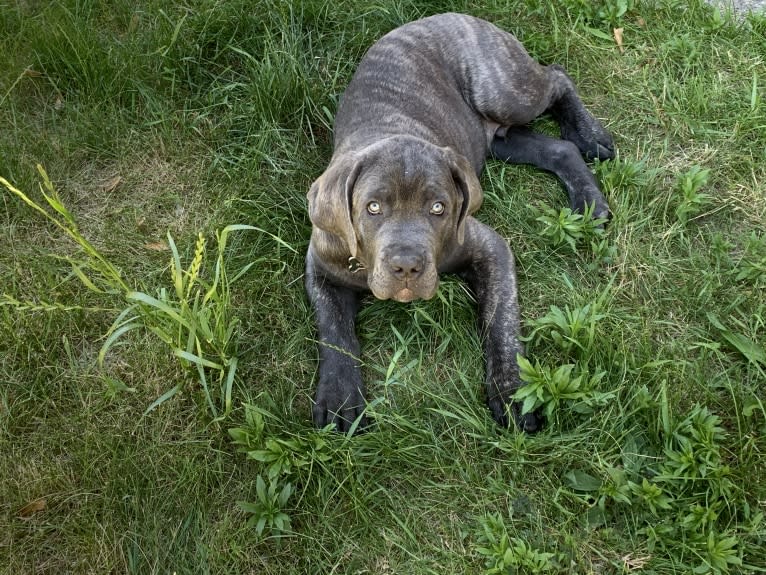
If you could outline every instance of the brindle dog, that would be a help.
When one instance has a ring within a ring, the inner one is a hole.
[[[375,297],[406,302],[434,297],[441,272],[458,273],[467,281],[478,302],[486,362],[486,398],[495,421],[506,427],[512,418],[521,429],[532,433],[542,425],[536,413],[523,414],[512,396],[521,384],[516,356],[524,351],[519,340],[519,315],[513,255],[504,238],[472,217],[483,201],[478,177],[488,155],[512,163],[529,163],[558,175],[568,193],[571,207],[580,212],[593,205],[595,217],[609,217],[609,207],[583,157],[605,159],[614,157],[612,137],[583,105],[569,76],[558,66],[543,66],[534,61],[514,37],[485,21],[467,15],[443,14],[412,22],[390,32],[369,49],[344,93],[335,121],[335,150],[328,168],[312,185],[307,198],[313,228],[306,264],[306,289],[315,311],[320,343],[319,379],[313,414],[317,426],[334,423],[340,431],[348,431],[355,420],[364,427],[365,392],[359,365],[360,347],[354,329],[360,293],[371,290]],[[547,111],[561,124],[561,140],[531,131],[525,125]]]

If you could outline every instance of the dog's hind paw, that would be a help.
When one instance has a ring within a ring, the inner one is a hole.
[[[588,118],[580,121],[575,125],[570,125],[562,120],[561,125],[561,135],[563,139],[568,140],[576,144],[582,155],[587,161],[591,161],[595,159],[602,161],[611,159],[615,157],[614,142],[612,137],[608,130],[604,128],[600,121],[588,114]]]

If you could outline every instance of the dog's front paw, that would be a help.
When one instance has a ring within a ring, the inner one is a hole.
[[[504,428],[508,428],[511,423],[511,418],[518,429],[529,434],[536,433],[542,429],[544,421],[541,415],[537,412],[533,412],[522,414],[522,405],[518,402],[507,403],[498,398],[488,400],[488,405],[493,416],[498,425]]]
[[[359,418],[357,429],[360,430],[367,426],[367,419],[364,414],[365,402],[362,379],[356,375],[349,377],[333,377],[321,378],[317,390],[314,405],[312,410],[314,423],[317,427],[322,428],[332,423],[338,432],[347,433]]]
[[[572,201],[571,206],[572,210],[580,214],[590,213],[593,220],[602,219],[608,222],[611,218],[611,211],[607,201],[597,186],[593,185],[585,189]],[[603,224],[599,227],[604,228]]]
[[[521,413],[521,405],[515,402],[511,407],[516,425],[520,429],[525,432],[530,434],[538,432],[543,428],[544,422],[542,415],[538,412],[531,412],[524,414]]]

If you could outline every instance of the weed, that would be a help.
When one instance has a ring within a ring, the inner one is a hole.
[[[665,439],[664,457],[651,481],[644,477],[640,484],[631,482],[631,489],[639,504],[646,506],[652,514],[662,519],[656,526],[644,528],[652,545],[669,546],[674,537],[681,537],[698,558],[698,564],[692,568],[695,573],[728,573],[732,567],[743,565],[738,539],[720,528],[726,521],[721,512],[727,508],[729,513],[736,513],[737,489],[731,480],[731,470],[724,460],[720,449],[726,435],[719,418],[703,406],[695,405],[689,414],[674,426]]]
[[[707,185],[709,179],[710,169],[702,169],[700,166],[694,166],[679,176],[675,187],[681,196],[675,210],[675,214],[678,221],[683,225],[687,223],[690,217],[699,214],[702,208],[709,204],[712,201],[710,195],[700,192],[703,187]]]
[[[327,432],[314,432],[307,436],[299,435],[284,437],[267,430],[267,420],[276,421],[276,417],[268,411],[255,405],[247,404],[245,408],[246,412],[246,426],[229,429],[229,434],[235,445],[249,458],[261,464],[266,470],[269,483],[268,491],[261,475],[257,475],[256,492],[256,503],[238,502],[239,507],[251,514],[248,526],[255,526],[256,533],[260,536],[268,528],[274,535],[286,531],[290,526],[290,518],[286,511],[287,502],[294,489],[291,479],[305,483],[309,477],[303,472],[311,473],[316,465],[322,466],[331,461],[334,456],[327,439]]]
[[[230,284],[248,270],[251,265],[245,266],[231,281],[227,276],[224,257],[228,235],[233,231],[255,229],[251,226],[228,226],[217,234],[217,256],[212,280],[206,279],[201,273],[206,253],[206,242],[202,233],[198,234],[194,255],[187,269],[183,268],[178,250],[171,235],[167,234],[168,244],[172,253],[170,266],[173,291],[161,287],[155,297],[140,291],[129,291],[124,298],[130,303],[118,316],[109,330],[99,355],[99,362],[103,366],[106,354],[125,334],[136,329],[147,329],[159,338],[186,367],[196,370],[209,411],[214,418],[228,415],[232,406],[232,391],[238,360],[231,350],[235,344],[238,319],[231,315]],[[148,413],[183,389],[180,382],[149,405]],[[208,381],[208,372],[215,374],[212,386]]]
[[[702,563],[693,569],[694,573],[728,573],[733,566],[742,567],[742,560],[739,555],[738,545],[739,545],[737,538],[732,536],[718,535],[711,530],[708,535],[702,550]]]
[[[674,485],[681,492],[688,490],[699,494],[701,489],[708,493],[707,501],[713,502],[721,498],[729,498],[732,494],[733,485],[729,477],[730,469],[723,463],[720,451],[720,444],[723,437],[723,430],[720,426],[720,418],[712,414],[704,407],[696,406],[689,416],[678,425],[671,436],[666,439],[665,462],[660,468],[656,481]]]
[[[592,376],[582,370],[574,376],[575,364],[562,365],[554,369],[536,363],[534,366],[522,356],[518,356],[521,378],[526,384],[514,394],[514,399],[523,402],[522,412],[527,413],[540,409],[547,420],[552,420],[553,416],[563,403],[570,403],[574,412],[591,415],[599,406],[605,405],[614,398],[614,393],[597,391],[598,383],[605,377],[605,372],[599,372]]]
[[[327,438],[332,436],[324,431],[317,431],[308,435],[296,435],[288,437],[274,432],[266,432],[266,420],[278,421],[277,417],[268,411],[251,404],[246,404],[247,426],[229,429],[229,433],[235,445],[250,458],[263,464],[267,471],[267,476],[271,480],[283,477],[299,478],[303,470],[318,464],[323,464],[331,460],[333,452]]]
[[[51,181],[42,166],[38,164],[37,169],[42,181],[40,190],[46,202],[53,212],[48,211],[45,207],[32,199],[5,179],[0,176],[0,182],[7,190],[64,232],[66,236],[78,246],[85,255],[86,260],[78,261],[66,256],[62,258],[70,264],[74,273],[89,290],[101,293],[105,289],[113,293],[129,291],[128,285],[123,279],[119,269],[105,258],[81,233],[73,216],[62,202]],[[96,274],[100,285],[98,286],[84,273],[84,269]]]
[[[565,354],[579,356],[591,352],[596,336],[596,327],[598,322],[604,319],[607,315],[596,312],[596,305],[587,304],[582,307],[570,309],[568,305],[563,310],[557,306],[551,306],[549,312],[540,318],[527,320],[526,325],[533,330],[525,337],[525,341],[550,341],[560,348]]]
[[[536,219],[543,226],[537,234],[544,238],[554,247],[558,247],[564,244],[568,245],[573,252],[577,253],[579,244],[583,242],[598,239],[604,235],[603,225],[608,221],[604,218],[592,218],[593,206],[588,207],[583,214],[575,212],[570,208],[562,208],[558,210],[547,205],[537,210],[539,214]]]
[[[702,56],[700,47],[697,35],[687,34],[682,34],[666,41],[661,47],[661,52],[666,63],[676,69],[680,75],[687,72],[691,68],[696,65]]]
[[[191,367],[196,371],[205,396],[206,404],[213,418],[226,417],[232,408],[232,392],[238,359],[232,352],[238,320],[231,315],[230,285],[245,273],[253,264],[246,265],[230,280],[226,272],[225,253],[228,236],[231,232],[260,229],[249,225],[229,225],[217,234],[217,253],[212,280],[205,279],[201,272],[206,252],[206,241],[202,233],[198,234],[194,255],[188,267],[183,269],[178,250],[171,235],[166,235],[172,255],[170,265],[173,292],[161,287],[156,297],[130,288],[117,266],[110,262],[80,231],[74,217],[61,200],[42,166],[37,167],[42,178],[41,191],[50,211],[4,179],[0,180],[6,189],[59,228],[80,248],[85,258],[62,257],[71,265],[73,272],[86,288],[100,294],[107,293],[121,296],[129,304],[116,318],[99,353],[99,363],[103,367],[106,354],[126,333],[139,328],[149,330],[166,345],[185,367]],[[4,294],[2,305],[12,305],[16,310],[67,311],[67,306],[45,303],[31,304]],[[159,397],[145,410],[146,414],[182,390],[181,382]],[[208,371],[215,373],[214,386],[208,385]],[[221,410],[215,405],[219,400]]]
[[[279,535],[290,530],[291,524],[289,516],[283,512],[293,491],[293,486],[289,482],[281,485],[276,478],[270,479],[268,489],[262,476],[258,475],[255,482],[256,496],[256,501],[253,503],[245,501],[238,501],[237,505],[244,511],[250,515],[247,522],[248,527],[254,527],[256,533],[259,537],[265,533],[273,535]]]
[[[731,260],[730,253],[735,246],[718,232],[712,235],[710,250],[715,262],[716,268],[727,268],[731,266]]]
[[[583,17],[586,21],[599,26],[607,26],[613,28],[623,25],[623,20],[627,12],[633,9],[635,4],[634,0],[602,0],[598,1],[580,0],[565,0],[564,5],[575,15]]]
[[[766,350],[753,339],[741,333],[735,332],[724,325],[714,313],[708,312],[707,317],[713,327],[715,327],[726,342],[760,370],[761,366],[766,367]]]
[[[629,482],[629,487],[639,506],[644,504],[654,516],[658,515],[663,511],[674,509],[672,505],[673,500],[661,487],[645,478],[643,478],[640,484]]]
[[[618,156],[607,162],[598,162],[595,166],[595,172],[598,180],[604,192],[607,197],[616,197],[623,202],[631,200],[630,194],[634,194],[649,183],[655,176],[655,171],[650,168],[646,159],[634,160],[623,158]],[[622,206],[618,205],[618,210]]]
[[[289,476],[298,472],[303,468],[315,464],[320,464],[331,460],[332,456],[325,439],[320,434],[312,437],[298,437],[287,439],[278,437],[266,439],[264,443],[263,449],[252,450],[247,452],[248,457],[260,462],[267,466],[269,479],[273,479],[282,475]]]
[[[477,543],[476,551],[485,558],[485,575],[522,574],[535,574],[559,571],[556,553],[543,552],[535,548],[520,537],[509,537],[503,518],[498,514],[479,517],[479,530],[476,535]]]

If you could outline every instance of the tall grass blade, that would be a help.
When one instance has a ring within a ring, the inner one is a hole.
[[[177,348],[172,351],[174,355],[185,360],[203,367],[206,367],[220,371],[224,370],[224,366],[189,352]]]
[[[123,325],[111,332],[102,346],[98,355],[98,361],[100,366],[103,368],[105,356],[117,340],[123,336],[126,333],[135,329],[144,327],[144,324],[139,321],[131,321],[131,322]]]
[[[224,415],[228,415],[230,413],[232,406],[232,393],[236,370],[238,362],[238,358],[235,356],[230,359],[226,378],[224,386]]]
[[[178,384],[163,394],[151,403],[141,415],[145,416],[181,391],[181,384]]]
[[[157,309],[165,314],[179,324],[190,330],[194,330],[194,325],[186,318],[183,317],[178,309],[172,307],[168,304],[142,292],[130,292],[126,295],[126,299],[144,304]]]
[[[168,244],[171,250],[172,255],[171,262],[171,278],[173,282],[174,288],[179,301],[183,301],[185,293],[184,284],[183,269],[180,260],[180,256],[176,245],[169,231],[167,234]]]

